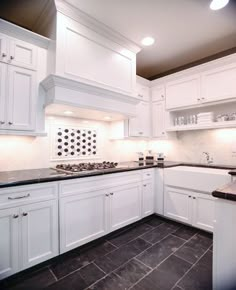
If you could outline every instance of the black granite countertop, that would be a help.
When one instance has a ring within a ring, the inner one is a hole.
[[[233,170],[229,171],[229,174],[233,176],[236,175],[236,170]]]
[[[232,182],[232,183],[225,185],[225,186],[218,189],[213,192],[212,195],[215,197],[224,199],[234,201],[236,201],[236,182]]]
[[[186,166],[203,167],[223,169],[227,169],[231,170],[236,168],[236,166],[218,165],[212,165],[193,163],[189,163],[166,161],[161,163],[157,163],[156,161],[151,164],[135,162],[120,162],[117,168],[107,169],[96,171],[91,171],[83,172],[75,174],[69,174],[58,172],[53,169],[47,168],[28,170],[24,170],[10,171],[0,172],[0,188],[38,183],[64,180],[69,179],[88,177],[102,175],[106,174],[119,173],[128,171],[144,169],[153,168],[167,168],[179,166]]]

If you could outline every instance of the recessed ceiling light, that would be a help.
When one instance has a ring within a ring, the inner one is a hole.
[[[64,111],[65,116],[66,115],[70,115],[75,114],[71,111]]]
[[[153,37],[146,37],[142,39],[141,43],[145,46],[150,46],[154,44],[155,40]]]
[[[112,118],[110,116],[106,116],[105,115],[104,120],[111,120]]]
[[[229,0],[212,0],[211,4],[210,5],[210,9],[214,10],[218,10],[224,8],[229,2]]]

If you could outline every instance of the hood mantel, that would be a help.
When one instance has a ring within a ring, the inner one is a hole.
[[[128,95],[123,94],[108,90],[98,87],[56,75],[51,74],[45,79],[41,82],[41,86],[45,89],[45,106],[52,104],[57,104],[66,105],[88,109],[91,109],[122,114],[126,117],[134,117],[136,114],[136,104],[138,103],[138,99],[135,98]]]

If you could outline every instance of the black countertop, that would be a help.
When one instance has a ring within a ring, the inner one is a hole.
[[[153,168],[167,168],[179,166],[186,166],[203,167],[223,169],[229,169],[231,173],[236,167],[224,165],[212,165],[193,163],[174,162],[170,161],[166,161],[163,163],[159,163],[155,162],[151,164],[135,162],[120,162],[117,168],[101,170],[97,171],[90,171],[73,174],[60,173],[53,169],[47,168],[38,169],[24,170],[10,171],[0,172],[0,188],[38,183],[64,180],[69,179],[88,177],[102,175],[106,174],[119,173],[128,171],[144,169]]]
[[[214,191],[212,194],[215,197],[220,198],[233,201],[236,201],[236,182],[232,182],[232,183],[225,185],[225,186]]]

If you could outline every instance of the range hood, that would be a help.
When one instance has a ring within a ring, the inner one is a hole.
[[[55,115],[59,110],[57,109],[61,106],[62,110],[70,108],[80,111],[84,109],[84,112],[90,112],[90,117],[92,112],[101,112],[100,116],[110,114],[108,115],[114,116],[114,120],[125,119],[136,116],[136,104],[138,103],[138,99],[130,96],[118,93],[98,87],[66,78],[56,75],[50,75],[40,83],[45,92],[45,105],[46,109],[51,115],[54,112],[53,108],[57,108]],[[98,114],[94,114],[93,119],[97,119]],[[81,113],[82,117],[84,118],[85,114]]]

